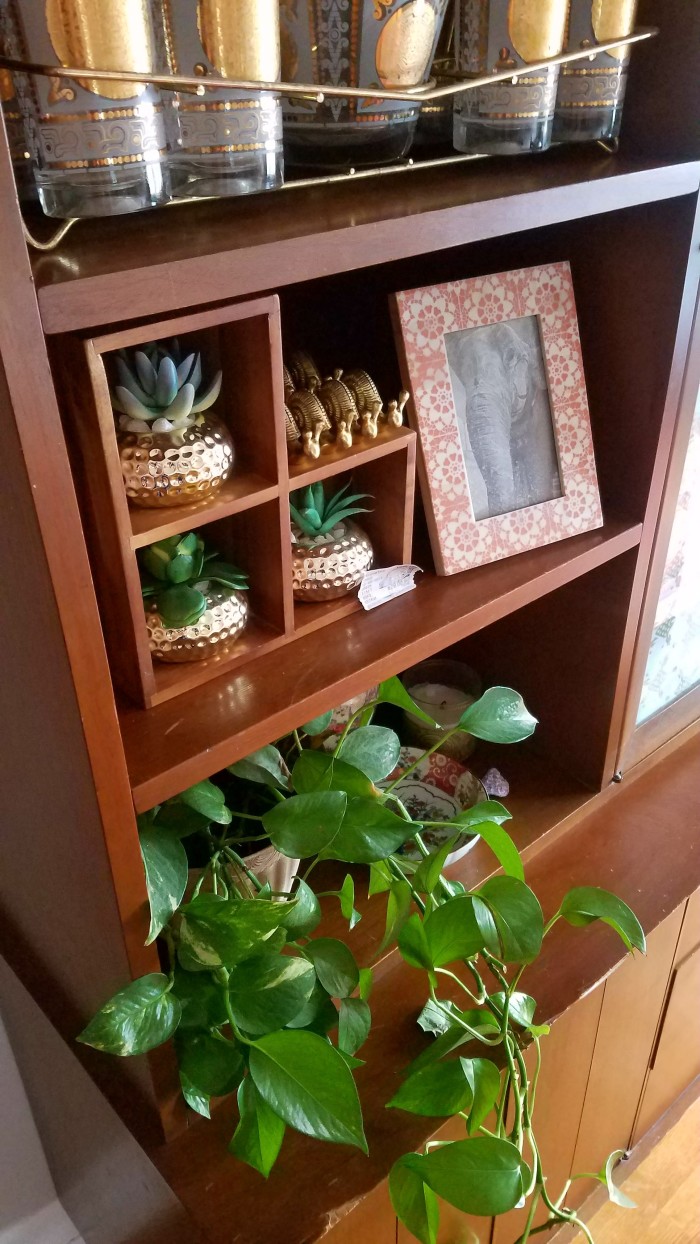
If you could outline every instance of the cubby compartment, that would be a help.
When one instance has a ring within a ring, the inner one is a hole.
[[[151,678],[145,670],[144,697],[149,706],[207,682],[225,671],[262,655],[285,641],[291,630],[292,621],[289,594],[285,589],[286,549],[278,502],[274,500],[215,521],[201,531],[208,546],[212,547],[222,559],[243,571],[248,576],[249,586],[247,592],[249,611],[246,626],[229,651],[202,660],[173,664],[153,659]],[[133,618],[134,628],[143,627],[143,609],[140,617]]]
[[[593,442],[604,518],[640,522],[645,514],[664,413],[664,396],[675,344],[675,327],[681,306],[687,249],[693,226],[695,200],[688,195],[657,202],[643,203],[589,217],[583,226],[575,219],[518,231],[513,203],[512,232],[503,235],[313,280],[280,291],[284,335],[294,329],[293,344],[318,352],[320,363],[364,367],[372,375],[383,397],[394,398],[403,387],[389,303],[394,292],[564,261],[570,263],[588,395]],[[657,245],[659,235],[665,237],[664,249]]]
[[[328,471],[320,468],[321,480],[331,477],[326,491],[329,497],[347,485],[350,493],[368,493],[368,497],[357,503],[369,507],[369,512],[359,514],[357,522],[370,539],[374,552],[373,569],[410,563],[411,557],[415,470],[415,435],[408,432],[403,436],[395,437],[390,445],[393,452],[382,453],[368,460],[357,461],[352,470],[337,474],[332,463]],[[294,600],[294,630],[297,635],[305,634],[362,608],[355,591],[346,596],[320,603]],[[317,481],[315,472],[311,480],[293,481],[300,488]]]
[[[184,316],[125,328],[92,338],[63,337],[55,344],[54,365],[60,372],[65,394],[64,410],[114,682],[131,701],[148,708],[195,688],[301,634],[318,629],[360,608],[356,594],[320,605],[293,604],[289,503],[290,491],[327,480],[332,493],[352,480],[353,490],[373,494],[373,513],[361,516],[374,549],[376,567],[410,561],[415,469],[415,433],[382,420],[377,437],[356,436],[350,450],[327,443],[316,460],[297,453],[288,457],[285,425],[279,300],[273,295]],[[226,426],[234,447],[233,471],[206,499],[177,505],[138,505],[126,496],[120,452],[120,437],[111,394],[119,380],[117,357],[133,360],[133,352],[154,342],[169,344],[176,339],[180,358],[199,351],[206,383],[221,369],[221,390],[213,409]],[[141,596],[139,560],[147,546],[194,530],[225,559],[241,567],[250,577],[250,616],[245,629],[229,651],[200,660],[174,663],[151,659]]]

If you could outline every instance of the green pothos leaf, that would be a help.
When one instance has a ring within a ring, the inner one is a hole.
[[[617,1150],[610,1154],[598,1178],[607,1186],[609,1198],[613,1203],[623,1208],[636,1209],[636,1203],[613,1183],[613,1171],[619,1159],[624,1156],[624,1150]]]
[[[393,772],[398,762],[401,744],[395,732],[385,727],[377,725],[359,726],[348,734],[338,753],[343,760],[361,771],[374,783],[380,782]]]
[[[145,1053],[167,1041],[177,1029],[181,1013],[180,1001],[171,993],[168,977],[161,973],[153,973],[140,978],[122,989],[99,1010],[77,1039],[81,1042],[103,1052],[121,1056],[129,1056]]]
[[[380,956],[391,942],[396,938],[410,915],[412,902],[412,888],[406,880],[392,880],[387,901],[387,909],[384,935],[380,944],[375,953],[375,958]]]
[[[340,1000],[339,1019],[339,1032],[338,1043],[340,1051],[353,1055],[364,1043],[368,1036],[371,1024],[371,1012],[367,1002],[359,998],[344,998]]]
[[[439,1221],[439,1208],[437,1199],[431,1188],[424,1182],[421,1172],[421,1158],[415,1154],[408,1154],[401,1157],[392,1167],[389,1177],[389,1192],[393,1208],[398,1218],[413,1236],[417,1238],[421,1244],[436,1244]]]
[[[645,935],[639,922],[630,907],[615,895],[603,889],[595,887],[578,887],[568,892],[561,904],[560,913],[573,926],[585,926],[598,919],[608,924],[618,933],[628,950],[636,949],[645,954],[646,948]]]
[[[361,999],[365,1001],[369,998],[372,989],[373,981],[373,976],[371,968],[361,968],[359,972],[359,994]]]
[[[302,730],[311,737],[315,737],[324,733],[330,726],[333,714],[331,710],[314,718],[303,725]]]
[[[178,908],[184,895],[188,879],[188,862],[185,850],[179,838],[169,831],[155,827],[140,830],[139,839],[147,886],[150,909],[150,924],[147,945],[153,942]]]
[[[250,1047],[250,1072],[257,1090],[266,1102],[291,1126],[318,1139],[357,1146],[367,1154],[367,1149],[358,1094],[351,1072],[340,1053],[322,1037],[306,1031],[281,1030],[259,1038]]]
[[[247,1075],[238,1088],[239,1122],[229,1146],[230,1151],[267,1178],[278,1156],[286,1128],[285,1123],[259,1094],[251,1077]]]
[[[290,773],[284,760],[278,749],[272,745],[267,745],[228,767],[230,772],[237,777],[282,790],[288,790]]]
[[[185,1100],[192,1110],[208,1119],[211,1117],[210,1110],[210,1099],[209,1095],[196,1088],[184,1073],[180,1070],[180,1081],[182,1094]]]
[[[341,913],[348,922],[351,931],[361,919],[361,915],[354,906],[355,890],[353,877],[349,874],[347,874],[338,893],[340,903]]]
[[[521,1197],[523,1188],[523,1164],[517,1147],[508,1141],[493,1137],[481,1136],[449,1143],[432,1150],[420,1159],[420,1170],[424,1180],[436,1194],[464,1213],[487,1216],[499,1215],[513,1208]]]

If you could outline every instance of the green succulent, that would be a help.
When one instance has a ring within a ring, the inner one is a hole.
[[[198,396],[202,380],[201,356],[195,351],[182,358],[178,342],[175,338],[168,347],[161,343],[150,343],[134,351],[132,359],[123,350],[116,356],[115,363],[118,382],[111,393],[112,407],[121,414],[120,427],[124,430],[140,433],[182,431],[196,423],[197,417],[212,406],[220,393],[222,374],[220,370],[205,390]]]
[[[181,536],[177,535],[148,546],[140,555],[143,600],[154,599],[159,614],[167,626],[179,628],[195,624],[206,610],[206,593],[211,583],[216,583],[237,591],[248,590],[248,577],[244,572],[218,559],[216,551],[207,552],[203,541],[194,531]]]
[[[367,507],[361,507],[353,503],[370,496],[370,494],[358,494],[346,495],[349,484],[336,493],[330,498],[326,500],[323,483],[318,483],[292,493],[290,500],[290,511],[295,522],[304,534],[310,537],[323,536],[329,533],[339,522],[356,514],[371,512]]]

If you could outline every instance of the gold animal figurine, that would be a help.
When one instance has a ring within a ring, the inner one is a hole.
[[[374,438],[378,435],[378,421],[383,412],[382,400],[374,382],[367,372],[361,369],[354,369],[348,372],[343,373],[343,380],[352,393],[360,415],[362,431],[363,435]]]
[[[388,424],[397,427],[403,426],[403,409],[410,396],[407,391],[403,390],[399,394],[398,401],[393,400],[388,403],[386,418]]]
[[[297,350],[288,357],[287,368],[292,383],[295,389],[305,389],[313,391],[321,385],[321,375],[313,359],[307,351]]]
[[[297,448],[301,448],[301,435],[299,429],[286,402],[284,407],[285,415],[285,423],[286,439],[288,446],[292,445]],[[291,397],[294,391],[293,389],[289,395]]]
[[[283,364],[283,382],[285,401],[287,401],[289,397],[295,390],[295,386],[290,372],[287,366]]]
[[[301,438],[303,452],[314,459],[320,456],[320,441],[322,434],[332,430],[332,425],[324,408],[316,394],[305,389],[297,389],[288,398],[287,406]]]
[[[336,430],[336,442],[346,448],[351,448],[353,441],[353,434],[360,425],[360,414],[351,391],[341,378],[343,374],[341,369],[335,369],[331,377],[327,377],[316,392]]]

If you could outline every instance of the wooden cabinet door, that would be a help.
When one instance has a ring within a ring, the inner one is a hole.
[[[682,907],[667,917],[648,938],[647,955],[628,957],[606,982],[592,1065],[574,1158],[574,1172],[597,1171],[613,1149],[628,1149],[653,1047],[654,1039],[678,940],[683,913]],[[569,1204],[580,1204],[591,1191],[588,1181],[577,1181],[572,1188]]]
[[[342,1217],[335,1227],[324,1233],[322,1239],[329,1244],[365,1244],[396,1244],[396,1220],[391,1203],[388,1190],[388,1183],[385,1179],[357,1204],[355,1208]]]
[[[555,1022],[549,1035],[542,1039],[542,1064],[533,1119],[534,1132],[540,1151],[549,1194],[556,1199],[570,1175],[593,1055],[603,998],[601,987],[582,999]],[[523,1231],[528,1211],[526,1207],[498,1217],[494,1221],[492,1244],[513,1244]],[[547,1217],[546,1207],[539,1206],[534,1225],[544,1222]],[[526,1060],[531,1075],[534,1060],[530,1050]],[[531,1156],[527,1151],[524,1156],[529,1163]]]
[[[700,1072],[700,891],[688,901],[667,999],[655,1045],[643,1098],[634,1131],[633,1143],[637,1143]]]

